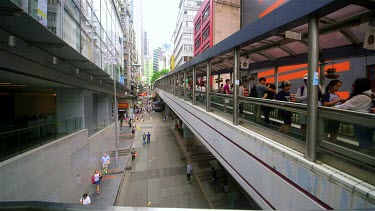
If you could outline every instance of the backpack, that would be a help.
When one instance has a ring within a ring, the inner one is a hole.
[[[250,92],[250,97],[259,97],[257,95],[256,86],[255,84],[251,89]]]
[[[372,100],[372,104],[371,108],[375,108],[375,96],[373,92],[371,95],[370,95],[362,93],[361,95],[364,95],[368,97]]]
[[[95,178],[96,177],[92,176],[92,184],[95,184]]]
[[[300,87],[301,96],[303,96],[305,87],[303,86]]]

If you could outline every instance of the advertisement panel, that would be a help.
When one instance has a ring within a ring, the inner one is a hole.
[[[47,9],[48,3],[47,5],[47,0],[38,0],[37,18],[37,19],[43,26],[47,27]]]

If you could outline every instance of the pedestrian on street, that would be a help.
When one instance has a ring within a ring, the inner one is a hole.
[[[133,147],[131,151],[132,161],[135,160],[136,154],[136,152],[134,148]]]
[[[86,193],[84,194],[83,194],[82,198],[80,200],[80,204],[85,205],[90,205],[91,203],[90,197],[89,197],[87,193]]]
[[[103,158],[102,156],[101,161],[103,172],[103,173],[107,173],[108,166],[110,163],[110,157],[106,154],[108,153],[104,153]]]
[[[150,132],[148,132],[147,137],[147,144],[150,144],[150,139],[151,135]]]
[[[132,118],[129,118],[129,128],[131,128],[131,126]]]
[[[132,137],[134,137],[135,131],[135,127],[133,125],[132,130]]]
[[[102,174],[101,176],[98,170],[95,170],[93,177],[94,177],[94,183],[96,186],[96,193],[99,194],[100,188],[100,181],[102,177]]]
[[[144,147],[146,143],[146,138],[147,136],[145,132],[144,133],[143,135],[142,133],[143,145]]]
[[[190,182],[191,174],[193,169],[190,163],[188,161],[187,170],[187,179],[190,184]]]
[[[152,115],[150,115],[149,119],[150,117],[150,123],[152,123]]]

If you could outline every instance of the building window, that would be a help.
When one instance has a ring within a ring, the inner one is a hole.
[[[200,29],[201,25],[201,21],[199,18],[195,26],[195,30],[196,32]]]
[[[204,41],[209,37],[210,33],[210,28],[208,28],[210,27],[206,28],[204,32],[203,31],[202,40]]]
[[[187,10],[184,10],[184,14],[187,14]]]
[[[196,40],[195,45],[195,49],[198,49],[200,47],[201,43],[201,39],[200,38]]]
[[[203,15],[203,21],[204,23],[207,19],[210,13],[210,7],[207,7],[204,12]]]

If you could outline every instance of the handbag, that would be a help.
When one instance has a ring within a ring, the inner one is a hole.
[[[92,178],[92,184],[95,184],[95,179],[93,175]]]
[[[108,160],[107,163],[108,166],[110,164],[110,160]]]

